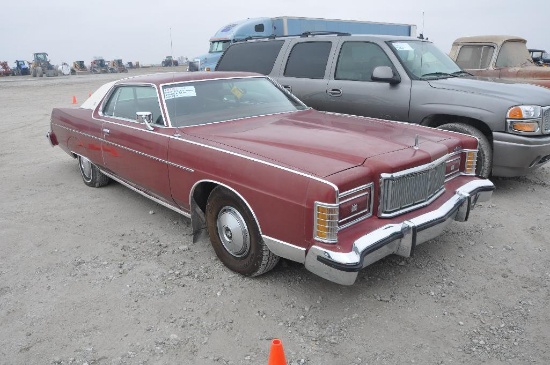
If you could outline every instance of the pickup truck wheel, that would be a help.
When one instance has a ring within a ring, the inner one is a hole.
[[[483,133],[476,128],[467,124],[461,123],[450,123],[439,126],[439,128],[445,130],[458,132],[476,137],[479,141],[478,150],[479,148],[476,169],[476,174],[481,177],[486,178],[490,176],[492,168],[492,155],[493,153],[491,145]]]
[[[107,185],[109,182],[109,177],[103,174],[91,161],[84,157],[78,155],[79,166],[83,181],[87,186],[94,187],[101,187]]]
[[[206,209],[206,218],[209,236],[214,250],[219,258],[226,267],[245,276],[258,276],[272,269],[280,259],[270,251],[261,238],[258,227],[252,214],[245,204],[233,193],[222,187],[217,187],[211,192]]]

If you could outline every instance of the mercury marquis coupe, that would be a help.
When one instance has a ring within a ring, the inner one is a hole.
[[[410,256],[417,245],[440,235],[450,222],[467,220],[475,203],[490,200],[494,186],[490,181],[474,176],[478,141],[471,136],[403,123],[316,111],[308,107],[269,78],[253,73],[210,72],[206,73],[165,73],[127,78],[101,86],[80,108],[53,108],[48,139],[78,161],[84,184],[93,187],[104,186],[112,179],[191,219],[195,239],[205,226],[215,253],[229,269],[247,276],[256,276],[271,270],[281,257],[305,264],[307,270],[339,284],[352,285],[362,268],[390,254]]]

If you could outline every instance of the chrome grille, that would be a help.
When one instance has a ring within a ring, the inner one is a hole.
[[[543,123],[542,130],[543,128],[543,133],[546,134],[550,133],[550,107],[546,107],[544,108],[543,109]]]
[[[379,216],[386,217],[390,217],[401,214],[427,204],[434,198],[444,191],[444,186],[446,175],[446,161],[438,161],[436,164],[432,163],[416,168],[393,174],[382,174],[381,181],[381,195]]]

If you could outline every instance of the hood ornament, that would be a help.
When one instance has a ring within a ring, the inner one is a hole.
[[[420,149],[419,148],[419,136],[420,135],[416,134],[415,139],[415,143],[413,147],[416,150]]]

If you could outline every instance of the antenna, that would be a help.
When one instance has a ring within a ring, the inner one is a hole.
[[[421,40],[422,40],[426,39],[424,35],[424,19],[425,19],[424,15],[424,11],[422,11],[422,20],[421,31],[418,37],[417,38]]]
[[[172,65],[171,65],[172,67],[174,65],[173,56],[172,38],[171,27],[169,28],[170,38],[170,55],[172,59],[171,61]]]

